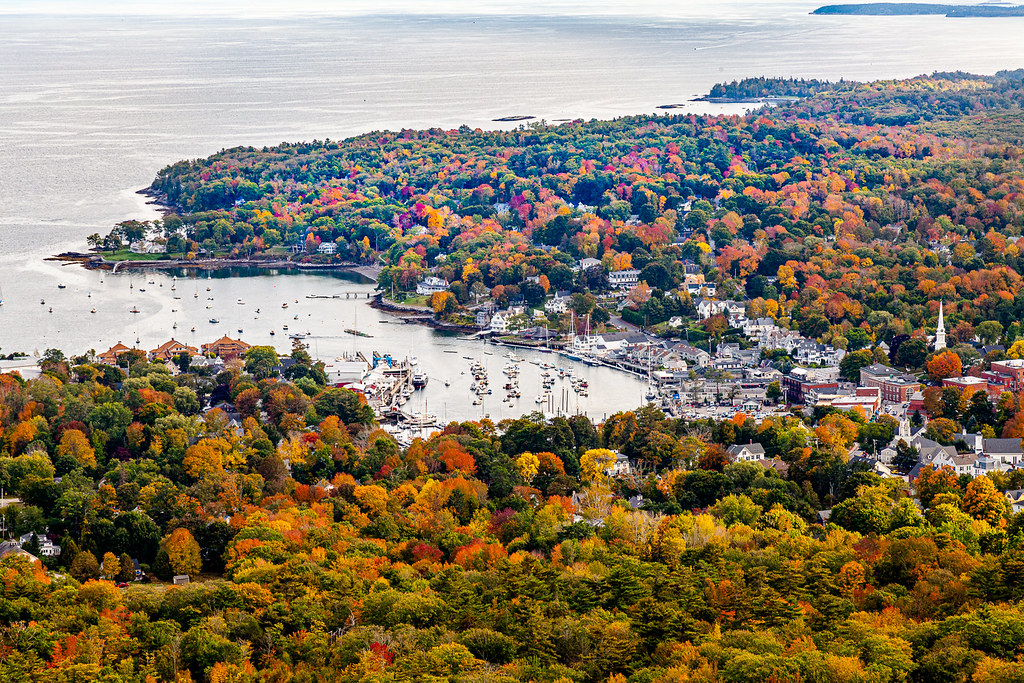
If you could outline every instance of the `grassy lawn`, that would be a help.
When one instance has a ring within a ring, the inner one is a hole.
[[[418,306],[427,308],[431,307],[429,296],[421,295],[412,295],[404,297],[404,298],[399,295],[396,295],[395,302],[401,304],[411,306]]]
[[[126,249],[113,252],[102,252],[104,257],[108,261],[157,261],[168,256],[165,254],[142,254],[134,253]]]

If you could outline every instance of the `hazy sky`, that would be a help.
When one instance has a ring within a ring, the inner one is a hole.
[[[704,0],[287,0],[0,0],[0,13],[117,14],[149,14],[179,16],[227,15],[232,16],[286,16],[300,14],[320,14],[343,15],[374,13],[540,14],[619,15],[689,17],[734,10],[741,14],[757,13],[775,6],[793,9],[806,5],[810,9],[822,3],[810,0],[712,0],[711,4]]]

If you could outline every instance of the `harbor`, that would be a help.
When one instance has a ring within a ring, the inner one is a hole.
[[[469,335],[404,322],[403,318],[371,307],[376,284],[358,275],[343,272],[223,270],[213,271],[98,271],[46,262],[37,264],[41,272],[30,287],[20,280],[2,280],[4,304],[0,310],[0,346],[5,354],[20,351],[38,358],[49,348],[58,348],[71,356],[122,344],[150,349],[173,339],[194,347],[225,335],[256,345],[270,345],[286,355],[295,337],[308,347],[309,354],[329,365],[362,354],[365,374],[373,369],[373,353],[390,354],[394,363],[417,360],[405,374],[407,387],[418,369],[426,381],[398,407],[412,419],[422,413],[435,416],[437,424],[488,417],[496,422],[537,411],[553,415],[582,413],[597,420],[621,410],[634,409],[644,401],[645,382],[640,378],[609,367],[588,364],[550,350],[504,346]],[[541,363],[548,363],[588,382],[587,393],[576,393],[565,379],[556,381],[545,399]],[[510,352],[519,356],[518,396],[509,403],[504,385],[511,382],[502,372]],[[492,393],[475,394],[470,364],[475,361],[484,367]]]

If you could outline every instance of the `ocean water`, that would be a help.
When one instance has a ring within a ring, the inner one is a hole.
[[[191,311],[172,297],[166,277],[139,293],[140,276],[106,276],[42,260],[65,249],[84,249],[87,234],[108,231],[117,221],[158,216],[137,191],[147,186],[160,168],[179,159],[202,157],[227,147],[352,136],[366,131],[410,127],[497,127],[492,118],[529,114],[549,121],[655,112],[659,104],[684,102],[707,91],[714,82],[755,75],[871,79],[959,69],[983,73],[1024,66],[1024,20],[926,17],[818,17],[807,14],[816,4],[793,2],[666,3],[649,0],[634,3],[430,4],[443,13],[422,14],[425,3],[379,6],[421,13],[341,14],[325,2],[309,5],[318,15],[283,17],[256,1],[247,15],[187,17],[170,14],[149,16],[109,14],[72,15],[76,2],[39,2],[28,6],[53,14],[21,14],[26,4],[0,0],[0,295],[0,351],[62,348],[71,353],[103,348],[117,340],[153,347],[171,335],[173,323],[200,336],[214,331],[206,319],[218,316],[233,334],[241,326],[250,342],[270,342],[269,330],[287,319],[253,319],[261,301],[279,311],[279,301],[345,291],[352,283],[317,275],[223,279],[216,300]],[[335,343],[337,320],[357,315],[366,321],[386,318],[354,302],[307,310],[312,334],[323,337],[322,357],[341,352],[353,339]],[[441,365],[452,359],[436,347],[448,338],[417,329],[418,356]],[[408,325],[398,334],[375,337],[368,348],[410,346]],[[692,111],[736,113],[740,106],[690,103]],[[643,388],[639,381],[622,394],[634,405]],[[243,296],[247,302],[248,321],[233,306]]]

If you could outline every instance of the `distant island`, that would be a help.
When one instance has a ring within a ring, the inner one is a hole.
[[[742,79],[728,83],[718,83],[713,86],[707,95],[695,98],[690,101],[702,101],[718,103],[747,103],[751,102],[782,103],[801,98],[809,97],[825,90],[846,88],[851,84],[843,80],[833,83],[825,80],[796,78],[770,78],[762,76]],[[663,110],[682,106],[673,104],[660,106]]]
[[[930,15],[942,15],[948,17],[1024,17],[1024,6],[978,5],[954,5],[927,3],[854,3],[852,4],[828,5],[815,9],[811,14],[826,15],[855,15],[888,16]]]

